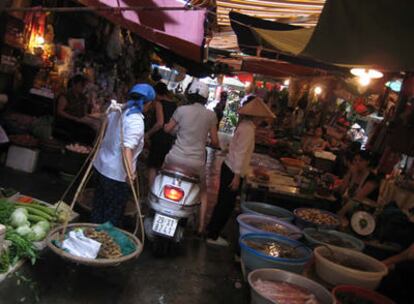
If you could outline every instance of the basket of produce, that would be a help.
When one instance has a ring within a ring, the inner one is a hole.
[[[292,239],[299,239],[302,237],[302,233],[300,229],[295,226],[284,221],[269,217],[261,215],[242,214],[237,217],[237,221],[239,224],[240,236],[250,233],[268,233],[272,234],[285,236]]]
[[[16,145],[29,148],[35,148],[39,146],[39,140],[32,136],[28,134],[23,134],[21,135],[11,135],[9,136],[10,142]]]
[[[295,219],[293,213],[283,208],[261,202],[242,202],[241,205],[241,209],[244,214],[264,215],[267,216],[276,218],[287,222],[291,222]]]
[[[341,304],[357,304],[361,303],[366,304],[396,304],[392,300],[378,293],[371,290],[355,286],[347,285],[339,285],[333,289],[332,293],[335,299],[336,303]]]
[[[88,155],[92,150],[93,149],[89,146],[82,145],[77,143],[73,143],[75,144],[70,144],[65,146],[66,150],[70,152],[68,153],[73,153],[76,155],[80,154],[81,155]]]
[[[126,231],[115,227],[108,223],[103,224],[77,223],[67,225],[66,233],[62,237],[62,232],[65,230],[63,226],[58,227],[50,232],[47,239],[47,245],[53,252],[65,259],[72,262],[89,266],[100,267],[116,266],[121,263],[137,258],[141,254],[143,247],[138,238],[134,235]]]
[[[80,207],[84,209],[85,211],[90,212],[92,211],[92,207],[95,189],[91,188],[86,188],[80,195],[77,201]],[[133,200],[128,200],[125,208],[124,215],[129,216],[134,216],[137,212],[136,206]]]
[[[51,207],[27,197],[21,197],[15,202],[9,201],[5,199],[0,199],[0,223],[6,227],[6,232],[3,238],[7,241],[2,245],[0,240],[0,274],[5,273],[20,260],[28,258],[33,264],[37,257],[37,251],[44,248],[45,244],[44,241],[50,229],[59,222],[63,222],[73,215],[62,205],[57,208]]]
[[[314,246],[323,245],[328,245],[357,250],[358,251],[363,251],[365,247],[364,243],[360,240],[348,234],[344,233],[334,230],[329,230],[310,228],[306,228],[303,230],[303,234],[310,245]]]
[[[277,269],[258,269],[251,272],[248,277],[248,282],[251,289],[251,304],[293,303],[312,304],[331,304],[334,302],[331,294],[321,285],[301,275]]]
[[[280,160],[285,167],[294,167],[302,169],[305,165],[304,161],[300,159],[290,158],[284,157],[280,159]]]
[[[336,229],[340,224],[338,216],[330,212],[324,210],[313,208],[299,208],[294,210],[295,220],[295,224],[302,229],[314,227],[314,228],[331,229]]]
[[[70,217],[69,211],[63,208],[63,205],[56,208],[48,206],[27,197],[21,197],[15,202],[11,202],[4,199],[0,200],[0,223],[12,227],[20,236],[27,237],[30,241],[39,242],[45,239],[47,234],[51,228],[58,223],[62,223]]]
[[[345,284],[348,285],[354,285],[374,290],[377,288],[382,279],[388,272],[387,267],[379,261],[367,255],[354,250],[336,247],[334,246],[321,246],[314,249],[315,263],[316,272],[319,277],[328,283],[335,285]]]
[[[247,273],[253,270],[263,268],[274,268],[281,269],[297,273],[302,273],[303,269],[310,259],[312,255],[312,251],[303,244],[295,240],[272,234],[255,234],[247,234],[241,237],[239,242],[241,249],[241,257]]]

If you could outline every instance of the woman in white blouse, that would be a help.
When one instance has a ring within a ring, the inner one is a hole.
[[[128,101],[122,113],[116,111],[108,114],[108,123],[106,132],[94,163],[97,184],[95,192],[91,217],[92,222],[97,223],[103,223],[109,221],[116,226],[120,226],[122,217],[130,192],[126,170],[123,161],[123,152],[126,158],[126,164],[134,180],[136,173],[136,165],[137,159],[143,148],[144,144],[144,117],[143,113],[147,110],[151,101],[155,99],[155,90],[148,84],[141,83],[134,86],[129,93]],[[120,133],[121,135],[120,122],[121,118],[123,129],[123,141],[121,142]]]
[[[221,167],[220,185],[218,201],[214,209],[213,214],[207,229],[207,242],[211,244],[228,246],[227,241],[218,235],[224,227],[232,212],[235,206],[237,196],[244,176],[246,175],[255,146],[255,129],[257,124],[264,118],[274,118],[275,116],[260,98],[253,98],[243,103],[239,111],[239,122],[229,147],[229,152]]]

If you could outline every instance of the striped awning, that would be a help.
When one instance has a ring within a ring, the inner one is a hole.
[[[230,20],[229,13],[231,12],[243,14],[248,16],[255,17],[270,21],[274,21],[311,28],[316,25],[325,2],[325,0],[216,0],[217,7],[216,14],[218,27],[215,31],[210,46],[214,48],[232,50],[239,48],[235,42],[235,35],[230,26]]]
[[[300,25],[301,26],[315,26],[318,20],[319,15],[322,10],[325,0],[217,0],[217,21],[220,27],[230,26],[229,12],[234,11],[251,16],[273,21],[283,22]]]

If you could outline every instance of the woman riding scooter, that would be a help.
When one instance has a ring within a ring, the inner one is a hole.
[[[198,230],[199,234],[203,231],[205,223],[204,222],[207,205],[207,195],[204,178],[205,176],[204,172],[206,156],[205,153],[205,148],[208,137],[210,134],[211,146],[218,146],[217,121],[216,114],[205,107],[208,97],[209,92],[207,84],[195,79],[189,86],[186,93],[189,105],[180,106],[174,113],[170,121],[164,127],[164,131],[168,133],[176,132],[176,139],[174,144],[165,159],[164,165],[173,165],[190,170],[195,173],[200,177],[200,194],[201,206]]]

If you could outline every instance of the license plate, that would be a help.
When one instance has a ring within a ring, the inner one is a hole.
[[[158,214],[155,214],[152,229],[154,232],[165,235],[171,237],[173,237],[175,233],[178,224],[178,220],[173,218]]]

